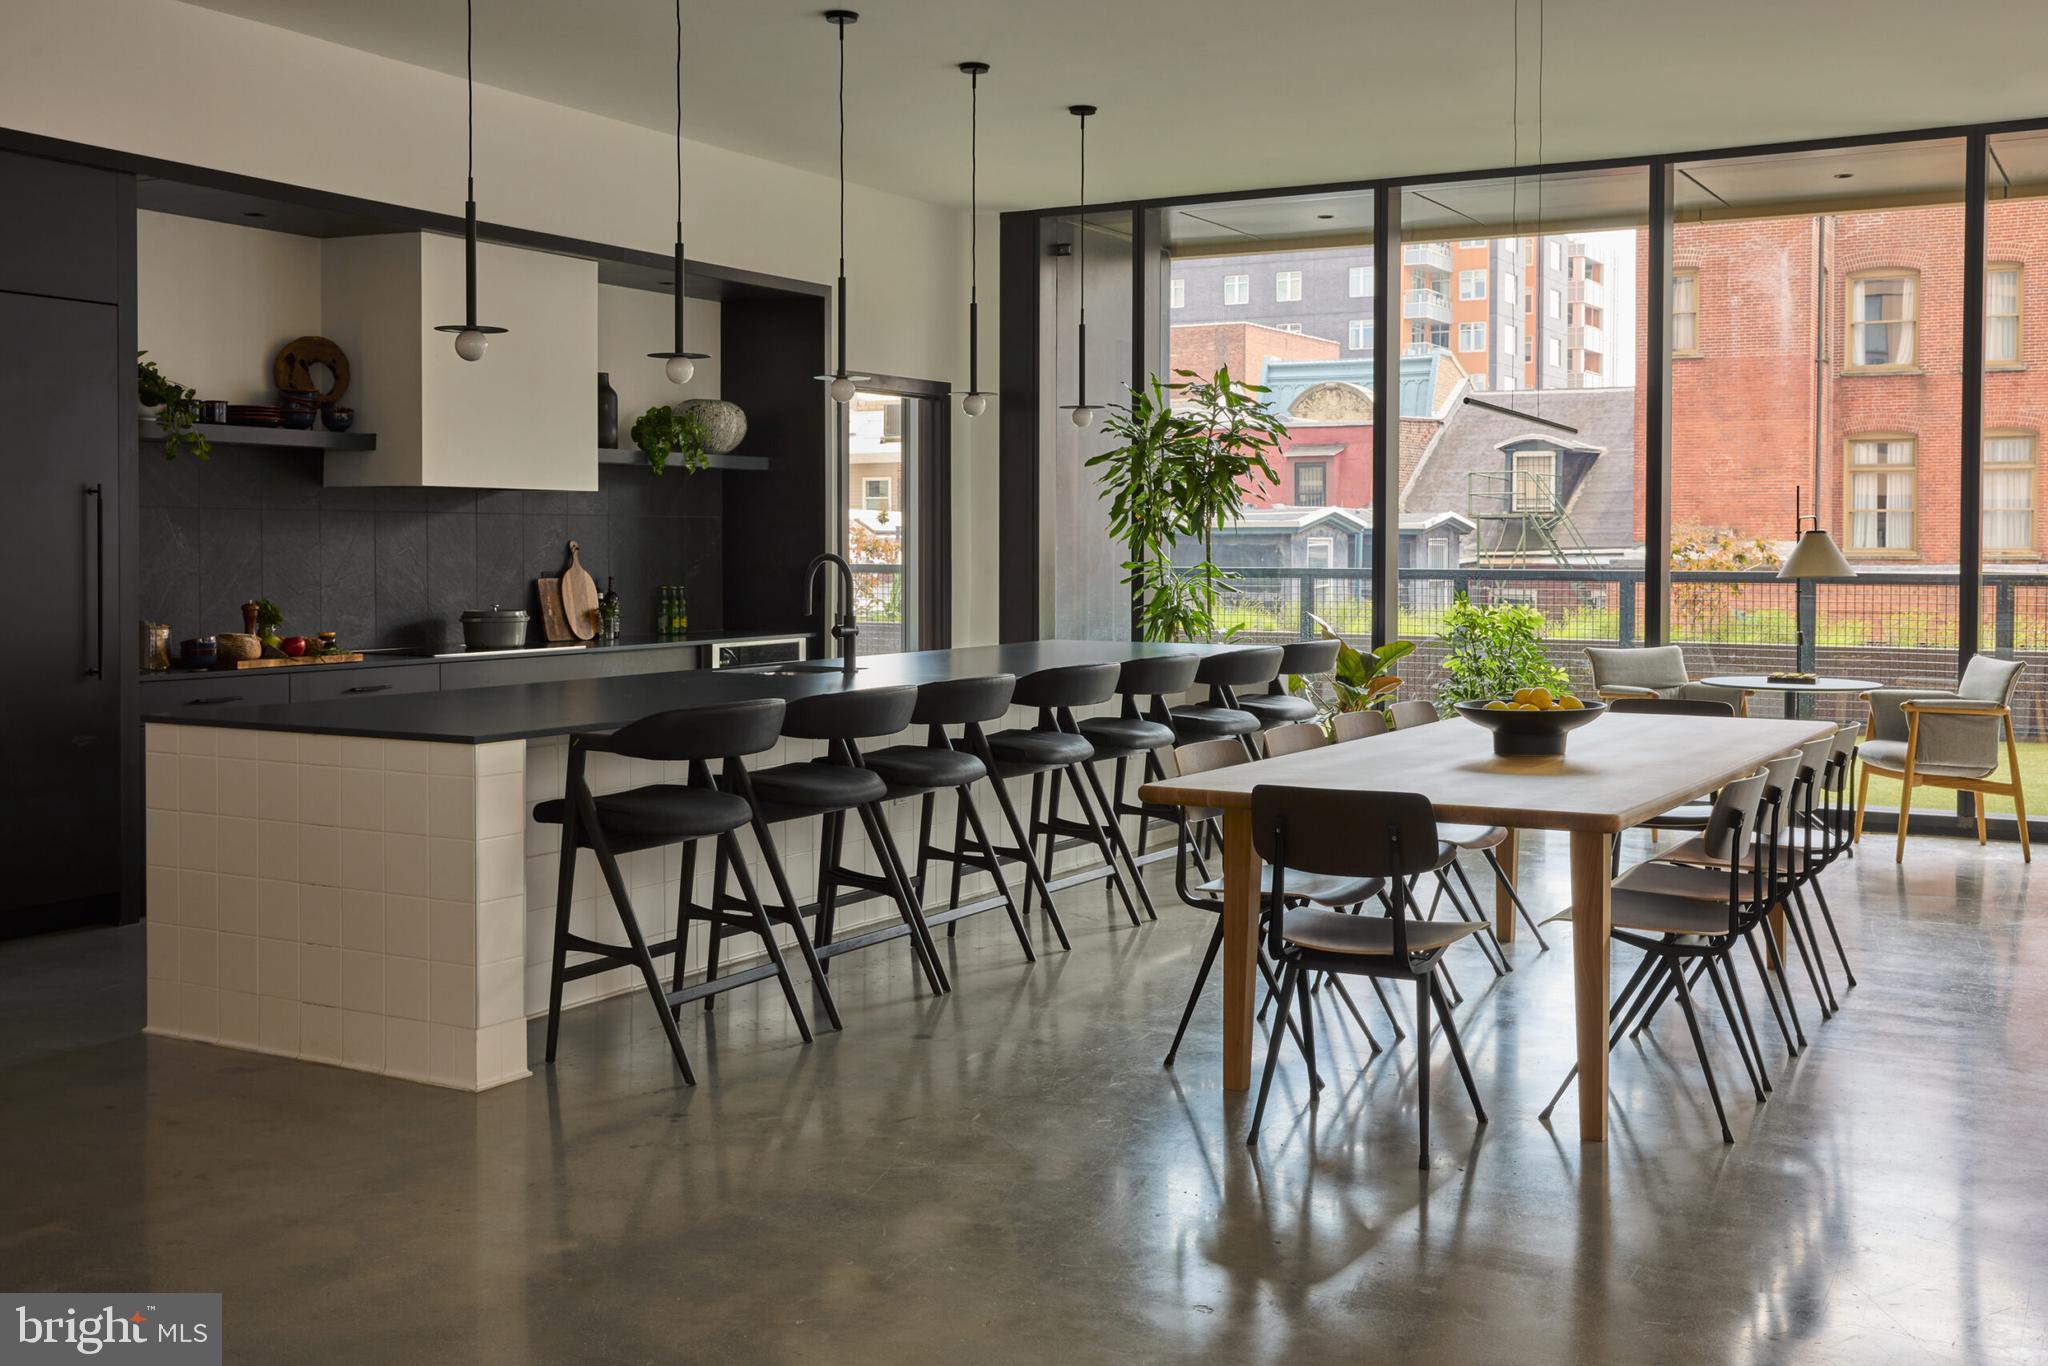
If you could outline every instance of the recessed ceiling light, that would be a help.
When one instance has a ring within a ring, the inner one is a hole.
[[[1837,180],[1845,180],[1853,178],[1853,173],[1843,172],[1834,173],[1833,178]]]
[[[1317,215],[1318,220],[1330,220],[1334,218],[1335,214],[1326,213],[1322,213]]]
[[[266,212],[250,210],[251,211],[243,211],[243,216],[247,218],[258,219],[263,218],[267,216]]]

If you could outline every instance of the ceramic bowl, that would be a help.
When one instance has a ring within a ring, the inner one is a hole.
[[[1498,756],[1560,756],[1565,753],[1567,732],[1590,723],[1606,713],[1606,703],[1588,703],[1577,709],[1552,709],[1540,711],[1489,710],[1483,701],[1456,702],[1455,709],[1465,718],[1493,732],[1494,753]]]

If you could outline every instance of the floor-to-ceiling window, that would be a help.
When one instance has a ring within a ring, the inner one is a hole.
[[[1960,139],[1681,163],[1674,181],[1670,473],[1673,574],[1670,632],[1695,675],[1757,673],[1806,667],[1828,675],[1881,682],[1946,683],[1956,671],[1959,545],[1963,159]],[[1792,582],[1775,577],[1797,536],[1797,515],[1819,518],[1857,572],[1854,579]],[[1819,714],[1848,720],[1864,710],[1853,692],[1818,699]],[[1893,800],[1878,784],[1873,803]],[[1774,714],[1773,697],[1752,704]]]
[[[1985,245],[1981,541],[1983,550],[1978,649],[2026,663],[2012,709],[2029,812],[2037,819],[2048,814],[2048,511],[2044,511],[2044,437],[2048,437],[2048,323],[2041,310],[2048,299],[2048,134],[2039,131],[1992,136],[1987,144]],[[2011,814],[2014,805],[2008,797],[1986,798],[1991,814]]]
[[[1211,381],[1225,368],[1236,381],[1265,388],[1264,403],[1288,430],[1270,459],[1274,476],[1243,479],[1245,511],[1202,536],[1183,536],[1174,558],[1189,569],[1208,556],[1232,577],[1217,614],[1218,631],[1258,640],[1291,640],[1316,635],[1319,621],[1362,643],[1369,635],[1372,594],[1369,563],[1373,503],[1371,386],[1375,336],[1371,195],[1349,194],[1180,207],[1162,214],[1159,295],[1168,302],[1154,369],[1168,382]]]
[[[915,531],[915,484],[918,468],[916,404],[925,401],[891,393],[860,391],[847,406],[845,555],[854,572],[855,608],[865,652],[893,652],[916,647],[914,574],[917,558]]]
[[[1461,598],[1482,608],[1519,603],[1540,613],[1546,653],[1584,687],[1586,646],[1636,642],[1642,638],[1637,355],[1640,334],[1639,245],[1647,218],[1647,174],[1631,170],[1493,178],[1404,187],[1402,195],[1400,633],[1419,646],[1403,680],[1425,696],[1442,686],[1446,614]]]

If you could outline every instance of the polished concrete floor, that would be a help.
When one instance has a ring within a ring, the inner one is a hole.
[[[140,1035],[143,964],[132,929],[0,944],[0,1287],[224,1291],[229,1362],[1352,1362],[1995,1362],[2048,1360],[2048,867],[2024,869],[2013,849],[1918,837],[1902,872],[1881,843],[1830,874],[1859,985],[1825,1026],[1801,987],[1812,1049],[1790,1062],[1762,1025],[1778,1091],[1766,1106],[1731,1100],[1737,1143],[1721,1144],[1677,1013],[1617,1055],[1611,1145],[1581,1148],[1573,1099],[1546,1126],[1536,1115],[1571,1059],[1569,927],[1511,949],[1517,971],[1496,984],[1465,949],[1459,1017],[1492,1123],[1478,1127],[1439,1047],[1433,1167],[1415,1170],[1413,1040],[1373,1060],[1341,1016],[1323,1017],[1330,1088],[1311,1110],[1298,1057],[1288,1056],[1259,1151],[1242,1142],[1249,1104],[1220,1092],[1214,994],[1173,1071],[1159,1066],[1210,920],[1162,902],[1162,921],[1134,931],[1092,890],[1069,893],[1074,949],[1025,967],[1001,918],[982,916],[950,944],[956,993],[935,1002],[914,981],[900,942],[834,968],[847,1031],[802,1046],[768,985],[685,1016],[702,1085],[680,1087],[644,999],[614,999],[570,1018],[558,1067],[481,1097]],[[1533,901],[1561,899],[1564,849],[1553,840],[1524,855]],[[1718,1014],[1709,1025],[1728,1094],[1739,1067]]]

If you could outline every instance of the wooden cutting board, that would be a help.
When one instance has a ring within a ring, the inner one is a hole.
[[[565,615],[561,578],[540,578],[535,581],[544,636],[550,642],[562,642],[573,638]]]
[[[333,654],[273,657],[239,660],[222,660],[213,667],[222,671],[304,666],[360,662],[365,658],[361,652],[340,651]]]
[[[586,641],[597,634],[599,597],[593,577],[581,566],[578,542],[572,540],[567,543],[568,561],[560,580],[562,606],[568,628],[575,638]]]

